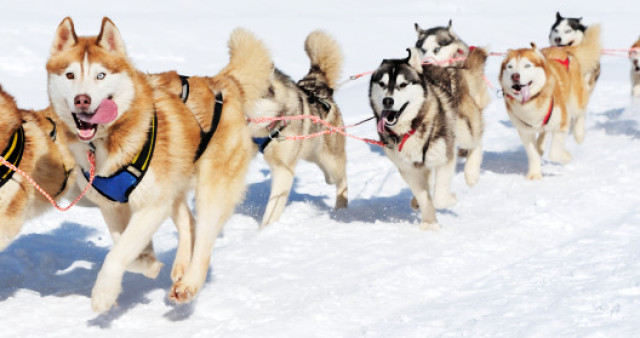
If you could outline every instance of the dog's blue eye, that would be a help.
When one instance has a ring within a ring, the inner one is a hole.
[[[105,73],[100,73],[97,75],[97,79],[100,80],[104,79],[106,75]]]
[[[70,72],[69,72],[65,74],[66,78],[71,80],[75,78],[75,77],[74,73]]]
[[[523,67],[526,68],[530,68],[531,66],[531,64],[527,64]]]
[[[437,54],[440,50],[441,48],[440,47],[436,47],[434,50],[434,53]]]
[[[566,30],[565,33],[567,33],[567,34],[571,32],[571,30]]]
[[[507,69],[513,69],[513,65],[509,65],[508,64]]]

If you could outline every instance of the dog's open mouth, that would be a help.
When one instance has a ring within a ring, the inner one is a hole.
[[[531,96],[530,91],[530,87],[532,83],[532,81],[530,81],[530,82],[525,85],[524,85],[520,83],[514,83],[511,88],[514,90],[514,94],[517,95],[521,95],[522,103],[523,103],[527,102],[530,98]]]
[[[106,124],[114,121],[117,117],[117,104],[112,99],[111,95],[109,98],[103,100],[93,113],[85,112],[80,112],[72,113],[72,115],[78,131],[78,137],[84,141],[89,141],[93,139],[97,132],[97,128],[99,124]]]
[[[400,109],[401,110],[384,109],[381,111],[381,115],[380,119],[378,123],[378,133],[384,133],[387,127],[391,127],[395,126],[398,122],[399,117],[408,105],[410,102],[406,102]]]
[[[574,42],[575,41],[569,41],[568,43],[564,44],[560,44],[557,46],[562,47],[572,46]]]

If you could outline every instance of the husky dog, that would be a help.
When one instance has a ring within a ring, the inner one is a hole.
[[[551,46],[562,47],[573,46],[577,46],[583,42],[587,26],[582,24],[582,18],[566,18],[561,16],[559,12],[556,12],[556,20],[550,29],[549,40]],[[590,69],[585,69],[584,71],[588,85],[589,94],[591,94],[600,75],[600,62],[598,62]]]
[[[300,159],[315,163],[323,171],[327,184],[336,184],[336,194],[335,209],[346,208],[348,203],[346,168],[345,137],[341,134],[337,133],[296,141],[274,141],[288,136],[307,135],[319,132],[325,129],[322,125],[315,124],[309,119],[295,121],[251,123],[250,128],[255,145],[254,152],[260,151],[271,168],[272,175],[271,190],[261,226],[265,226],[278,220],[286,204],[292,187],[296,165]],[[291,117],[301,115],[311,115],[322,119],[337,127],[343,126],[342,114],[333,98],[333,93],[337,86],[341,70],[343,57],[338,43],[329,35],[321,31],[314,31],[307,36],[305,43],[305,50],[310,59],[310,68],[308,74],[297,83],[278,69],[274,71],[268,93],[257,102],[254,109],[245,112],[249,119],[281,117]]]
[[[599,41],[600,30],[599,26],[592,26],[586,30],[584,39],[580,45],[562,48],[550,48],[539,50],[532,42],[532,48],[510,50],[502,63],[499,77],[505,97],[505,102],[509,118],[517,129],[528,156],[529,167],[527,175],[527,179],[538,179],[542,177],[540,158],[543,151],[544,133],[552,133],[553,137],[549,157],[553,162],[568,163],[572,157],[564,147],[564,142],[571,125],[571,118],[575,120],[573,131],[576,142],[580,143],[584,140],[585,111],[589,96],[587,83],[584,76],[585,69],[589,70],[599,61],[601,49]],[[537,142],[535,137],[539,134]]]
[[[435,27],[423,31],[416,22],[415,27],[418,34],[418,40],[415,46],[422,52],[425,61],[435,60],[434,65],[461,67],[474,70],[462,72],[463,79],[468,89],[468,94],[461,95],[460,109],[457,110],[458,114],[456,118],[456,144],[461,150],[461,154],[469,155],[465,166],[465,178],[468,185],[472,186],[476,184],[479,176],[482,159],[482,138],[484,127],[482,112],[490,102],[490,98],[484,76],[484,66],[487,55],[485,49],[471,48],[452,31],[452,24],[451,19],[447,27]],[[484,57],[480,58],[474,57],[467,59],[471,50],[475,53],[485,53]],[[478,59],[483,65],[473,65],[468,63]],[[450,62],[446,60],[455,60]]]
[[[640,37],[631,47],[631,49],[629,53],[629,57],[631,62],[631,69],[630,74],[632,86],[632,95],[635,97],[640,97]]]
[[[459,65],[463,63],[463,59],[469,54],[469,46],[457,36],[452,29],[452,20],[451,19],[446,27],[440,26],[427,29],[422,29],[417,23],[413,24],[418,35],[418,39],[415,46],[422,52],[425,61],[444,66],[455,65]]]
[[[216,77],[208,79],[207,84],[214,95],[211,124],[215,121],[216,131],[204,130],[194,116],[178,97],[150,84],[146,75],[136,70],[128,60],[123,39],[113,22],[105,16],[98,36],[77,37],[71,18],[65,18],[57,29],[47,64],[49,96],[52,108],[75,136],[70,148],[81,174],[86,177],[89,166],[85,157],[87,151],[95,152],[97,177],[86,196],[100,208],[114,240],[114,246],[105,259],[92,291],[92,308],[97,312],[104,312],[114,306],[121,289],[122,278],[126,268],[154,278],[160,268],[151,251],[149,259],[141,259],[155,230],[168,217],[172,217],[178,228],[178,248],[171,276],[174,281],[168,296],[180,304],[192,300],[204,283],[209,265],[212,247],[222,227],[243,195],[245,187],[245,176],[251,156],[251,141],[243,111],[252,107],[254,103],[267,89],[273,66],[267,49],[249,32],[239,29],[232,32],[229,42],[230,62]],[[195,198],[197,221],[193,220],[186,203],[186,193],[195,183]],[[79,177],[78,182],[87,183]]]
[[[410,48],[408,58],[384,60],[377,70],[372,74],[369,91],[370,104],[378,122],[378,131],[381,141],[386,144],[385,153],[398,168],[401,175],[411,190],[422,215],[421,229],[438,229],[434,207],[447,208],[456,202],[455,196],[449,192],[449,185],[455,170],[455,157],[454,153],[457,111],[460,103],[460,95],[467,90],[460,69],[428,65],[423,65],[421,55],[416,48]],[[430,171],[435,171],[435,182],[432,201],[429,184]],[[476,65],[484,65],[484,60],[471,62]],[[481,55],[473,53],[474,58],[482,59]]]
[[[67,147],[66,140],[67,136],[57,121],[55,116],[49,109],[41,111],[23,110],[18,108],[13,98],[0,88],[0,142],[1,156],[7,161],[30,176],[47,192],[53,197],[57,199],[65,194],[74,177],[73,170],[75,163]],[[50,207],[49,202],[22,176],[16,173],[7,166],[0,165],[0,252],[4,249],[19,232],[25,221],[42,213]]]

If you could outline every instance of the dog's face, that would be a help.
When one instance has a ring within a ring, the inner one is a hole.
[[[530,49],[510,50],[502,63],[501,69],[499,77],[505,96],[508,95],[524,104],[542,90],[547,81],[547,74],[545,70],[544,56],[534,47]]]
[[[564,18],[557,11],[556,16],[556,21],[552,26],[550,31],[549,40],[551,46],[570,46],[579,45],[582,41],[586,27],[581,22],[581,18]]]
[[[636,74],[640,74],[640,37],[631,47],[631,49],[629,53],[629,60],[630,58],[632,72]]]
[[[56,33],[47,65],[48,79],[48,90],[51,103],[56,112],[80,140],[88,142],[106,136],[108,127],[120,118],[123,112],[128,110],[133,100],[135,91],[130,73],[132,68],[128,62],[124,45],[119,32],[111,20],[104,17],[99,35],[95,37],[77,37],[71,18],[65,18],[59,26]]]
[[[406,126],[413,120],[420,110],[424,102],[426,93],[422,83],[422,68],[420,56],[417,50],[411,48],[409,57],[405,59],[384,60],[378,69],[372,74],[369,89],[370,104],[378,121],[378,132],[382,134],[389,130],[393,131],[394,127],[398,125]]]
[[[421,29],[417,23],[414,25],[418,35],[418,39],[415,46],[423,54],[423,58],[428,62],[434,62],[438,65],[446,65],[451,63],[451,59],[465,56],[468,49],[466,46],[451,29],[452,22],[450,21],[448,27],[436,27],[425,30]]]

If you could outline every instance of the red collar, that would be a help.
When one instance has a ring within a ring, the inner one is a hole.
[[[401,142],[398,150],[399,152],[403,150],[402,149],[404,145],[408,138],[416,133],[416,129],[413,129],[411,130],[403,136],[403,138]]]
[[[568,57],[564,59],[566,60],[558,59],[552,59],[560,63],[565,66],[566,70],[569,71],[570,61]]]

